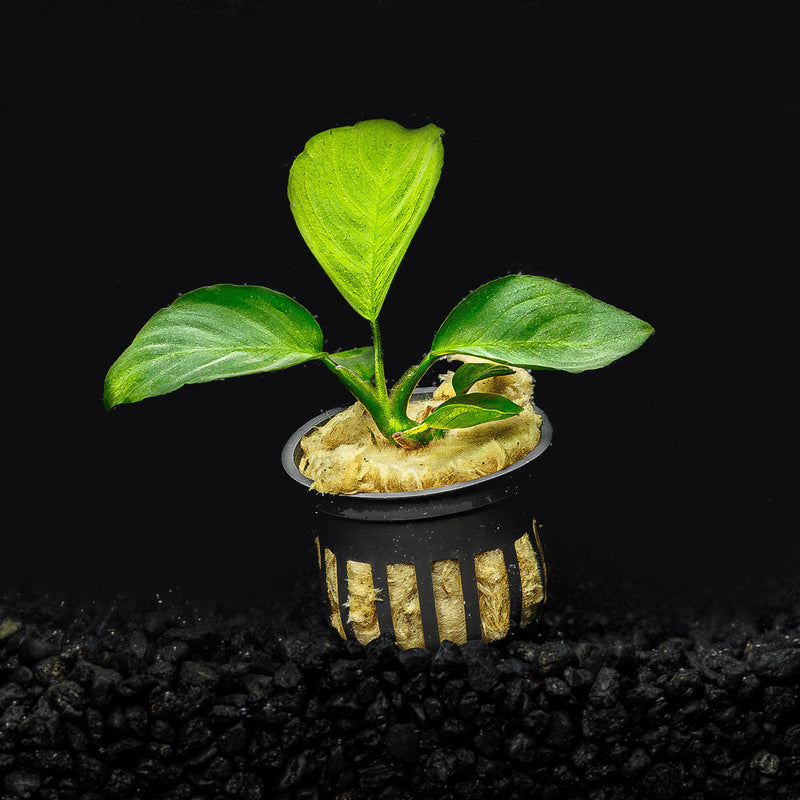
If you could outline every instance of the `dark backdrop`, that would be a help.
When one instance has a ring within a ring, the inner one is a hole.
[[[6,353],[11,509],[3,536],[2,570],[15,576],[42,576],[56,583],[253,588],[262,592],[277,584],[308,545],[308,533],[278,462],[284,439],[307,418],[348,398],[319,365],[197,386],[106,414],[101,403],[104,372],[151,314],[191,288],[221,282],[262,284],[290,294],[317,315],[331,350],[367,344],[370,329],[340,298],[303,243],[287,207],[288,167],[311,135],[331,127],[383,116],[413,128],[433,121],[445,129],[445,167],[437,194],[389,294],[382,318],[390,380],[423,353],[445,315],[472,287],[518,270],[563,280],[649,321],[657,331],[641,350],[600,372],[538,375],[537,400],[555,425],[555,441],[530,492],[556,565],[581,562],[596,572],[737,590],[758,585],[798,550],[789,513],[794,430],[787,376],[795,369],[794,304],[788,283],[797,265],[793,156],[797,143],[797,49],[779,6],[754,3],[714,13],[704,4],[535,2],[173,2],[31,2],[19,64],[24,107],[13,119],[20,132],[19,234],[22,246],[7,264],[12,326]]]

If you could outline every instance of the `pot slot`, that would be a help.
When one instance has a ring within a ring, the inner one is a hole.
[[[508,574],[506,567],[506,558],[502,549],[496,549],[476,555],[474,560],[481,625],[481,637],[488,642],[500,639],[507,635],[510,627],[511,607]]]
[[[409,563],[389,564],[386,567],[389,599],[393,629],[398,646],[403,649],[416,648],[425,648],[425,642],[417,584],[416,570],[414,565]]]
[[[325,565],[323,574],[329,609],[331,625],[335,628],[342,638],[347,638],[342,621],[339,599],[339,586],[337,564],[337,560],[335,554],[329,549],[325,547],[324,556],[324,561]]]
[[[443,559],[431,563],[431,574],[440,642],[448,639],[457,644],[463,644],[467,639],[467,631],[464,598],[461,574],[458,559]]]
[[[376,602],[382,600],[374,584],[371,564],[348,560],[346,566],[348,590],[348,621],[352,628],[356,638],[361,644],[365,644],[379,636],[381,632],[376,606]]]
[[[514,545],[519,567],[520,580],[522,597],[522,605],[520,617],[520,627],[524,627],[534,620],[539,614],[543,603],[546,598],[546,568],[542,553],[542,548],[536,523],[534,520],[533,525],[533,531],[536,543],[536,548],[527,533],[515,541]]]

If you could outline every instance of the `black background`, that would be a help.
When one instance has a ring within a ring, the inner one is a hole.
[[[19,64],[22,109],[11,116],[21,139],[11,158],[22,170],[11,234],[22,245],[7,263],[8,322],[6,385],[9,479],[2,571],[60,583],[249,588],[266,592],[288,574],[309,538],[278,460],[284,440],[306,419],[349,398],[319,365],[198,386],[106,413],[101,402],[104,373],[149,316],[187,290],[218,282],[261,284],[285,292],[316,313],[330,350],[368,344],[369,328],[338,295],[303,243],[287,207],[288,166],[313,133],[382,116],[412,128],[433,122],[445,129],[445,169],[434,200],[389,294],[381,319],[390,380],[423,354],[448,310],[480,283],[516,270],[563,280],[649,321],[657,332],[640,350],[598,373],[540,373],[536,398],[555,426],[555,441],[530,492],[556,567],[577,558],[598,572],[748,592],[797,554],[796,526],[790,513],[797,450],[790,378],[797,360],[792,279],[799,263],[795,244],[798,50],[780,6],[754,3],[716,10],[705,4],[534,2],[164,2],[60,2],[28,4]]]

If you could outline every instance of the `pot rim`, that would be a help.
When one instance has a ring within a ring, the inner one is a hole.
[[[420,499],[467,490],[495,480],[527,465],[542,454],[552,442],[553,429],[549,419],[542,409],[534,404],[533,409],[542,419],[539,441],[530,452],[515,462],[501,469],[483,476],[439,487],[395,492],[363,492],[333,495],[349,499],[386,502],[408,499]],[[348,406],[339,406],[319,414],[299,427],[287,441],[282,451],[281,460],[285,472],[295,481],[310,491],[313,481],[299,470],[296,457],[301,439],[313,428],[329,420],[336,414],[344,410]],[[435,387],[422,387],[415,390],[414,395],[432,394]],[[318,493],[321,498],[326,496]]]

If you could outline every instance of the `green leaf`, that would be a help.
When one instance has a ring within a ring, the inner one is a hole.
[[[220,284],[198,289],[182,295],[169,306],[159,311],[144,325],[131,344],[111,367],[106,377],[104,399],[107,408],[174,391],[183,385],[285,368],[324,356],[322,331],[313,316],[301,305],[286,295],[263,287]]]
[[[374,347],[370,346],[366,346],[345,351],[341,351],[329,354],[329,358],[335,363],[346,367],[354,372],[367,381],[371,381],[375,373],[375,368]]]
[[[484,363],[465,363],[455,371],[453,376],[452,383],[453,388],[456,394],[464,394],[476,383],[487,378],[514,374],[512,369],[503,365]]]
[[[427,427],[437,429],[445,429],[464,428],[487,422],[501,420],[519,413],[524,409],[505,396],[491,393],[473,393],[465,395],[458,395],[443,402],[426,417],[422,424]]]
[[[432,199],[443,165],[442,129],[432,124],[411,131],[392,121],[380,119],[328,130],[313,137],[294,161],[290,171],[288,189],[291,210],[301,234],[314,255],[337,288],[354,310],[371,322],[376,320],[396,271]]]
[[[595,299],[584,292],[549,278],[525,275],[512,275],[491,281],[472,292],[451,312],[437,332],[432,345],[432,355],[464,354],[476,356],[516,366],[537,369],[553,369],[576,372],[603,367],[636,349],[651,335],[653,328],[647,323],[626,312]]]

